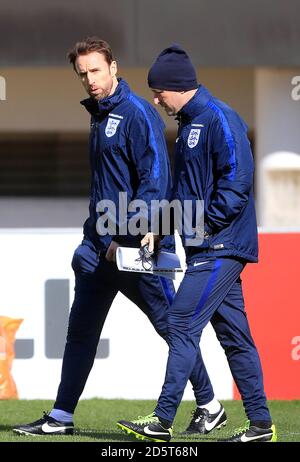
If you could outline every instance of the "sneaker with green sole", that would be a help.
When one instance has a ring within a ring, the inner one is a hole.
[[[240,442],[244,443],[253,442],[277,442],[277,437],[276,428],[274,424],[269,428],[262,428],[251,425],[249,419],[245,425],[245,426],[237,429],[232,436],[226,439],[220,441],[227,442]]]
[[[132,421],[128,421],[122,420],[118,421],[117,425],[121,430],[130,435],[134,435],[137,439],[154,441],[157,442],[170,442],[172,435],[172,427],[165,428],[156,415],[153,413],[144,417],[140,416],[137,420]]]

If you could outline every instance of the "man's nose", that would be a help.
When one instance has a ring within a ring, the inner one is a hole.
[[[159,104],[159,98],[158,97],[154,97],[154,104],[157,105]]]
[[[88,84],[91,86],[94,82],[94,80],[93,75],[88,73],[87,76]]]

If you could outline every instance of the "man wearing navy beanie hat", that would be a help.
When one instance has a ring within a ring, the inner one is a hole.
[[[210,321],[226,354],[231,372],[241,395],[248,421],[225,442],[277,441],[276,430],[272,422],[265,395],[260,359],[252,336],[245,311],[240,275],[247,263],[257,262],[258,256],[257,228],[253,194],[253,158],[247,135],[247,126],[239,115],[226,104],[216,98],[202,85],[198,86],[194,67],[185,51],[178,45],[172,45],[161,52],[149,71],[148,83],[153,92],[154,103],[162,106],[169,115],[176,115],[179,122],[178,134],[175,149],[175,170],[173,190],[173,198],[180,202],[184,225],[179,228],[186,255],[187,270],[168,313],[169,354],[165,379],[161,394],[153,413],[134,421],[120,421],[117,426],[140,439],[168,442],[172,436],[172,425],[191,371],[197,361],[197,349],[204,328]],[[193,418],[185,434],[207,433],[226,424],[226,416],[223,406],[214,398],[204,406],[198,406],[193,414]],[[140,243],[153,250],[155,237],[149,232]],[[190,210],[187,214],[185,206],[188,201]],[[189,222],[186,227],[186,217]]]
[[[174,44],[163,50],[151,67],[148,74],[148,84],[154,93],[154,103],[159,104],[163,107],[169,116],[176,115],[179,111],[195,94],[199,86],[197,82],[197,78],[195,69],[187,53],[178,44]]]
[[[185,51],[177,44],[173,44],[161,52],[149,71],[148,80],[149,87],[162,90],[181,91],[186,91],[198,88],[197,78],[195,69],[191,62],[189,57]]]

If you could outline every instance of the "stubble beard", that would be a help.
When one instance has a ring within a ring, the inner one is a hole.
[[[91,96],[98,101],[104,100],[106,98],[111,95],[112,90],[113,86],[113,80],[112,78],[109,88],[101,89],[101,92],[95,96],[93,95],[89,95]]]

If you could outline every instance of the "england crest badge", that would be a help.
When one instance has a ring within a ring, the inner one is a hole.
[[[188,147],[190,148],[194,148],[198,143],[200,135],[201,129],[191,129],[188,138]]]
[[[105,133],[107,137],[112,137],[116,132],[116,130],[120,122],[121,121],[110,117],[109,116],[105,130]]]

